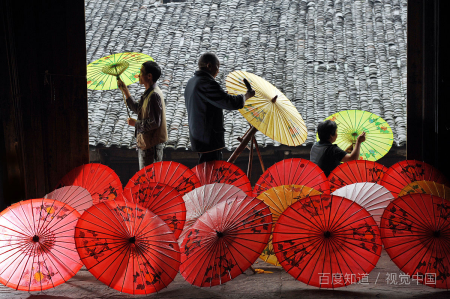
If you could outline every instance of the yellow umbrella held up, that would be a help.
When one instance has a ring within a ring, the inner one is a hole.
[[[123,53],[112,54],[101,58],[91,63],[87,67],[87,88],[94,90],[110,90],[118,88],[117,79],[121,79],[127,86],[138,81],[141,65],[147,61],[154,61],[152,57],[145,54],[134,52],[125,52]],[[125,97],[121,89],[125,104],[127,108]],[[128,116],[130,115],[127,107]]]
[[[234,95],[246,93],[249,89],[243,81],[247,79],[252,89],[255,90],[255,96],[247,100],[243,109],[239,110],[251,125],[270,138],[283,144],[290,146],[297,146],[303,144],[307,137],[307,128],[301,116],[295,107],[291,102],[284,94],[271,84],[262,78],[249,72],[241,71],[235,71],[227,75],[226,82],[226,86],[228,93]]]

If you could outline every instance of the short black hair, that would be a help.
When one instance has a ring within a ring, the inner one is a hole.
[[[211,52],[207,52],[203,54],[202,54],[199,59],[198,64],[199,69],[206,69],[208,63],[210,63],[217,66],[219,64],[220,64],[219,60],[216,54]]]
[[[320,140],[323,141],[328,141],[330,137],[330,136],[335,135],[337,128],[337,126],[335,122],[330,120],[326,120],[318,124],[317,130],[319,137]]]
[[[154,82],[155,82],[160,78],[161,74],[161,70],[157,63],[153,61],[147,61],[142,64],[143,68],[144,66],[145,74],[152,74],[153,83]]]

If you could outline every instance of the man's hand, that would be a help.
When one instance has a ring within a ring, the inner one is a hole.
[[[136,122],[136,119],[130,118],[128,118],[127,121],[128,125],[133,126],[135,126]]]
[[[247,100],[252,97],[255,96],[255,91],[253,90],[249,91],[247,91],[247,92],[244,97],[245,97],[245,100]]]
[[[365,138],[366,132],[363,131],[357,138],[357,141],[356,142],[360,144],[366,140],[366,136]]]
[[[122,90],[126,98],[129,98],[131,95],[125,83],[119,78],[117,78],[117,84],[119,89]]]

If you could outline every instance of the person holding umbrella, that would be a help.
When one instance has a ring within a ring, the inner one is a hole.
[[[139,76],[139,83],[144,85],[146,90],[138,102],[131,95],[127,87],[122,80],[118,79],[118,86],[125,94],[127,106],[138,115],[138,119],[128,118],[127,121],[128,125],[135,127],[135,135],[137,143],[138,156],[139,160],[139,168],[141,169],[155,162],[162,161],[164,144],[168,139],[166,123],[164,95],[156,83],[161,75],[161,70],[157,63],[153,61],[147,61],[142,64]]]
[[[310,161],[318,165],[324,172],[327,177],[332,170],[338,166],[342,162],[346,162],[359,159],[361,143],[365,141],[365,132],[362,132],[357,138],[354,146],[350,154],[340,148],[336,145],[332,143],[336,141],[338,135],[337,132],[337,126],[335,122],[330,120],[327,120],[319,123],[317,130],[320,141],[315,143],[312,147],[310,154]]]
[[[186,86],[184,95],[188,116],[189,132],[191,145],[191,149],[199,154],[198,164],[209,161],[222,160],[222,149],[225,147],[223,109],[236,110],[243,108],[246,100],[254,96],[256,91],[250,89],[246,94],[236,95],[231,95],[225,92],[215,80],[219,72],[220,63],[216,54],[207,52],[200,56],[198,63],[199,70],[195,72],[193,77],[188,82]]]

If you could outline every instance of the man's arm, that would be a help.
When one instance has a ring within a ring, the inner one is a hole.
[[[221,109],[234,110],[240,109],[244,107],[245,101],[255,95],[255,91],[249,91],[245,94],[234,96],[236,95],[231,95],[225,92],[215,80],[209,80],[201,83],[199,89],[204,100]]]
[[[124,94],[126,99],[126,103],[130,110],[137,114],[138,114],[138,104],[131,95],[127,87],[123,82],[122,80],[118,79],[117,80],[117,81],[119,89],[121,89]]]
[[[354,160],[357,160],[360,154],[360,151],[361,143],[365,141],[365,132],[363,132],[363,133],[359,135],[356,141],[356,143],[351,153],[350,154],[346,154],[342,159],[341,162],[346,162]]]

